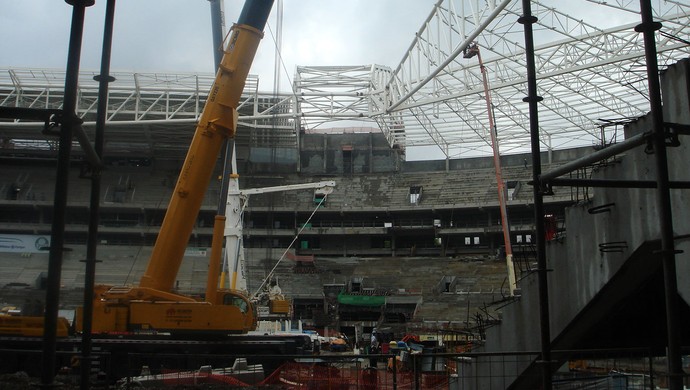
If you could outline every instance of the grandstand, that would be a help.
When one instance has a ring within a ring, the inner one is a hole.
[[[507,294],[496,186],[490,158],[450,161],[449,170],[437,162],[405,162],[393,151],[387,151],[387,158],[369,159],[372,150],[355,148],[348,173],[344,171],[342,146],[371,142],[386,144],[381,134],[352,134],[306,134],[301,145],[326,144],[334,146],[320,150],[310,147],[300,152],[304,166],[297,172],[288,172],[294,161],[270,165],[270,170],[263,170],[264,164],[245,161],[240,180],[242,189],[319,181],[327,178],[337,181],[335,190],[307,223],[316,205],[314,190],[307,190],[251,195],[245,215],[245,244],[250,272],[249,290],[256,289],[287,248],[297,255],[313,257],[317,273],[295,273],[296,262],[285,258],[274,275],[287,295],[293,297],[296,305],[323,297],[322,285],[334,282],[346,285],[352,277],[363,277],[369,286],[394,291],[416,291],[432,298],[432,287],[444,277],[465,278],[487,267],[498,273],[488,286],[458,284],[458,292],[488,294],[477,301],[472,316],[481,302],[499,300]],[[99,228],[99,260],[97,282],[121,285],[137,283],[144,269],[168,203],[184,154],[180,152],[176,158],[163,158],[152,155],[109,157],[102,178],[102,200]],[[2,149],[3,172],[0,191],[4,195],[0,203],[3,237],[50,237],[55,179],[50,152],[18,148]],[[66,290],[81,288],[84,278],[83,260],[87,241],[90,181],[80,178],[82,163],[77,159],[71,167],[67,208],[65,261],[62,284]],[[177,289],[198,295],[204,291],[213,222],[220,194],[220,181],[214,181],[206,194],[179,276]],[[511,197],[508,203],[514,243],[532,242],[534,228],[531,213],[532,189],[529,184],[531,171],[524,166],[526,154],[505,157],[504,178],[510,184]],[[47,250],[29,248],[3,254],[1,286],[39,286],[46,275]],[[578,195],[569,190],[554,193],[547,201],[549,212],[558,218],[563,229],[563,208],[576,201]],[[419,321],[440,321],[449,315],[433,308],[432,299],[422,299]],[[553,153],[551,166],[555,167],[586,152],[586,148]],[[332,162],[317,169],[313,161],[323,155],[333,155]],[[410,188],[421,188],[420,197],[411,203]],[[453,272],[443,259],[451,259],[461,267]],[[297,313],[307,323],[313,322],[313,316]],[[457,313],[467,320],[466,306]],[[419,262],[425,262],[426,271],[419,273]],[[80,300],[63,304],[76,307]],[[422,259],[435,257],[434,265]],[[363,259],[360,267],[351,259]],[[463,328],[467,325],[457,320],[456,326]]]

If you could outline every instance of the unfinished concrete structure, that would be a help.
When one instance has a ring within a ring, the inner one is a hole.
[[[418,323],[452,321],[459,330],[474,326],[478,307],[510,295],[504,280],[507,276],[501,250],[503,243],[491,160],[487,158],[451,160],[447,170],[445,161],[404,162],[396,151],[387,147],[381,134],[304,134],[301,173],[294,172],[296,160],[272,163],[244,161],[240,180],[242,189],[318,181],[326,178],[336,180],[336,189],[310,219],[316,205],[314,189],[251,196],[245,216],[244,242],[249,266],[248,290],[255,291],[287,249],[292,257],[284,259],[273,277],[278,280],[285,293],[293,299],[297,318],[311,324],[337,326],[332,322],[323,322],[323,285],[335,283],[345,287],[355,278],[362,278],[366,287],[389,291],[389,295],[414,295],[412,313],[419,302]],[[184,154],[166,158],[144,155],[110,156],[104,174],[99,235],[99,260],[96,282],[118,285],[134,283],[141,277],[149,257]],[[53,175],[51,151],[26,149],[19,146],[2,149],[3,171],[1,209],[3,243],[0,286],[5,286],[5,298],[23,294],[23,285],[41,288],[45,280],[51,224]],[[81,166],[76,162],[71,171],[66,244],[71,250],[65,253],[62,280],[65,290],[78,289],[83,285],[88,225],[89,180],[80,179]],[[525,155],[505,156],[505,178],[511,184],[508,205],[519,273],[530,271],[534,257],[529,170],[524,167]],[[220,193],[219,180],[208,191],[178,277],[177,288],[195,295],[204,292],[213,221]],[[562,232],[564,207],[588,195],[568,189],[556,192],[550,199],[548,209]],[[444,299],[438,293],[474,294],[471,313],[467,313],[466,298],[454,314],[441,309],[456,306],[451,296]],[[589,148],[553,152],[551,166],[558,166],[586,153]],[[350,172],[344,172],[343,146],[351,150]],[[66,291],[70,298],[66,308],[81,303],[77,293]],[[338,326],[352,327],[361,320],[352,317]],[[364,320],[366,330],[372,329],[380,318]],[[454,283],[433,293],[445,277]],[[482,260],[473,269],[464,259]],[[434,311],[434,299],[446,302]],[[411,189],[419,188],[419,195],[411,198]],[[484,283],[471,275],[484,274]],[[491,271],[481,271],[483,260]],[[419,299],[424,295],[431,297],[429,302]]]
[[[660,255],[660,235],[659,212],[654,187],[646,188],[598,188],[592,198],[566,208],[565,217],[567,228],[563,237],[547,242],[550,321],[552,333],[551,347],[555,352],[588,349],[640,348],[643,354],[651,353],[663,356],[667,340],[665,324],[664,280]],[[681,183],[690,181],[688,166],[690,156],[686,136],[680,136],[680,142],[668,148],[669,180],[680,184],[672,187],[673,231],[676,248],[683,251],[676,256],[679,318],[682,330],[690,327],[690,284],[687,279],[689,254],[688,191]],[[539,333],[535,331],[534,318],[538,317],[539,303],[536,277],[526,277],[521,281],[522,295],[519,303],[504,308],[502,324],[488,331],[485,351],[539,351]],[[685,60],[663,72],[664,122],[676,124],[676,130],[690,125],[690,61]],[[593,172],[592,178],[615,180],[656,181],[654,155],[643,145],[606,161]],[[481,366],[488,373],[490,369],[514,373],[511,379],[477,375],[482,379],[470,387],[480,389],[519,388],[536,387],[538,365],[533,357],[518,361]],[[652,126],[648,117],[643,117],[626,126],[626,139],[649,131]],[[573,357],[573,353],[555,354],[553,370]],[[684,346],[690,343],[687,331],[682,331],[679,342]],[[687,133],[679,129],[678,134]]]
[[[413,68],[428,51],[422,49],[408,53],[395,71],[391,72],[386,69],[375,66],[368,68],[369,75],[364,84],[360,84],[355,88],[365,89],[366,93],[359,90],[343,92],[342,96],[367,96],[368,112],[377,122],[392,150],[402,150],[407,145],[413,145],[420,140],[420,134],[429,135],[437,145],[441,146],[446,157],[444,171],[448,173],[452,161],[450,149],[466,142],[470,143],[469,149],[475,151],[485,149],[486,137],[474,137],[472,133],[486,126],[476,113],[482,111],[472,104],[473,96],[479,90],[476,84],[462,84],[466,90],[451,88],[446,89],[447,76],[453,80],[461,73],[470,74],[469,79],[476,78],[477,67],[466,67],[456,60],[461,52],[470,42],[466,39],[467,35],[462,35],[462,43],[456,47],[447,48],[440,45],[440,41],[427,46],[428,40],[415,39],[414,47],[433,50],[435,54],[422,71],[417,72],[417,78],[408,78]],[[637,89],[645,81],[637,79],[632,82],[625,82],[609,76],[608,67],[601,65],[616,63],[617,70],[624,69],[640,56],[642,45],[641,39],[629,39],[632,28],[623,28],[613,31],[591,33],[590,27],[585,22],[577,25],[586,32],[574,37],[571,29],[562,29],[565,24],[555,23],[558,27],[545,24],[542,17],[541,25],[567,36],[570,40],[554,45],[544,45],[537,53],[543,74],[541,86],[548,92],[544,106],[549,113],[543,117],[542,127],[547,122],[552,126],[556,127],[565,123],[565,130],[561,132],[554,132],[549,135],[548,145],[551,149],[551,135],[555,135],[562,142],[570,138],[569,131],[591,130],[597,127],[591,112],[615,113],[617,117],[622,114],[629,117],[639,115],[645,106],[644,95],[630,92]],[[269,164],[276,170],[271,173],[276,176],[280,162],[286,161],[288,166],[287,170],[278,174],[297,171],[298,176],[303,174],[302,169],[311,170],[326,175],[342,171],[346,175],[368,172],[374,172],[375,160],[382,158],[372,146],[377,143],[369,141],[369,152],[358,156],[353,145],[342,144],[339,151],[327,152],[328,148],[323,148],[322,152],[302,155],[302,147],[291,147],[293,141],[298,143],[308,138],[299,136],[303,129],[299,121],[289,121],[299,113],[306,118],[319,115],[303,107],[308,105],[315,110],[323,109],[324,103],[317,98],[330,96],[328,91],[318,90],[311,100],[298,102],[305,105],[293,112],[281,111],[293,109],[276,96],[267,98],[258,103],[273,107],[268,115],[262,118],[248,114],[247,122],[255,121],[249,127],[263,130],[251,132],[249,146],[245,150],[244,161],[258,164]],[[446,215],[441,218],[433,218],[431,224],[434,228],[433,246],[429,246],[427,236],[419,233],[426,230],[428,222],[397,225],[384,221],[384,229],[394,228],[392,234],[388,231],[360,248],[357,242],[342,241],[342,237],[353,231],[343,227],[343,223],[330,232],[339,237],[335,241],[326,243],[347,256],[353,247],[357,250],[368,250],[380,249],[394,257],[403,253],[414,255],[423,250],[428,250],[429,254],[436,252],[435,244],[440,243],[442,253],[457,251],[457,246],[443,247],[443,243],[452,242],[454,234],[465,239],[465,246],[475,245],[482,251],[482,237],[474,236],[477,226],[470,226],[470,231],[456,230],[455,219],[452,211],[450,216]],[[127,130],[134,132],[122,131],[113,145],[119,145],[119,152],[124,154],[126,158],[118,160],[117,164],[132,165],[138,167],[147,166],[153,161],[161,161],[161,169],[170,171],[173,177],[177,168],[173,165],[165,167],[160,155],[153,155],[162,151],[173,154],[180,144],[175,142],[165,143],[168,129],[163,129],[156,118],[148,123],[127,123]],[[190,101],[184,93],[166,91],[162,96],[166,96],[166,104],[165,111],[157,111],[154,103],[144,110],[140,112],[139,100],[130,99],[131,95],[121,95],[121,102],[114,114],[132,115],[134,119],[128,120],[136,122],[148,116],[164,116],[166,121],[173,117],[182,116],[189,122],[196,118],[196,111],[185,112],[185,108]],[[674,2],[669,7],[678,13],[662,12],[658,14],[668,26],[672,26],[672,32],[663,34],[664,42],[659,51],[666,65],[676,57],[685,50],[681,39],[673,39],[674,34],[683,35],[687,17],[687,7],[683,4]],[[146,207],[140,208],[134,212],[117,206],[105,220],[110,227],[123,228],[115,233],[113,238],[120,234],[128,240],[133,240],[138,233],[140,243],[146,240],[149,230],[139,231],[132,229],[132,224],[138,224],[131,216],[137,216],[140,210],[143,215],[144,226],[156,226],[155,219],[161,215],[154,210],[147,213]],[[398,201],[400,195],[411,204],[392,211],[416,219],[414,211],[419,209],[410,206],[417,206],[427,198],[429,193],[428,188],[443,188],[447,190],[447,178],[431,178],[423,168],[418,171],[422,177],[431,179],[426,185],[417,185],[421,178],[414,178],[413,182],[402,182],[407,191],[403,194],[392,194],[393,203]],[[452,13],[452,7],[436,7],[429,19],[442,25],[445,20],[451,20],[476,23],[472,28],[478,32],[487,28],[488,24],[505,9],[508,14],[518,15],[520,9],[506,1],[501,3],[491,2],[481,9],[491,15],[488,19],[479,18],[476,14],[474,19],[461,17],[444,19]],[[502,116],[505,121],[500,126],[505,132],[508,144],[516,150],[521,146],[525,146],[527,123],[528,118],[517,109],[515,99],[507,99],[502,102],[505,108]],[[285,215],[277,221],[271,219],[258,222],[265,234],[256,244],[260,247],[270,248],[276,241],[272,232],[278,227],[287,224],[293,229],[305,227],[310,229],[315,226],[301,220],[300,216],[293,211],[292,222]],[[120,180],[114,181],[111,202],[120,203],[134,199],[141,183],[151,184],[150,177],[138,176],[138,172],[132,172],[131,177],[138,177],[134,182],[124,177]],[[15,90],[9,88],[8,97],[17,96],[17,106],[25,102],[21,99],[33,99],[29,106],[46,96],[46,104],[50,94],[36,93],[33,97],[15,76],[13,80]],[[341,201],[339,214],[343,215],[355,205],[367,200],[375,203],[381,194],[371,197],[361,196],[362,191],[350,193]],[[20,140],[25,144],[31,144],[32,137],[23,132],[22,126],[8,126],[4,144],[10,149],[15,145],[11,140]],[[514,86],[522,83],[522,73],[515,71],[510,77],[494,79],[503,91],[510,90],[507,94],[511,96],[515,93]],[[370,188],[388,190],[397,188],[398,182],[389,180],[393,175],[385,175],[386,171],[382,171],[385,177],[361,184],[361,188]],[[21,171],[16,180],[7,186],[7,197],[11,200],[21,201],[23,187],[18,183],[27,182]],[[603,253],[618,253],[627,249],[627,240],[601,242]],[[515,59],[523,55],[523,50],[514,50],[510,56],[503,57],[507,62],[497,61],[496,68],[500,69],[507,64],[515,63],[518,67],[523,67],[523,62]],[[303,255],[307,256],[309,251],[320,250],[322,246],[321,237],[317,236],[315,241],[304,240],[298,249],[306,251]],[[131,153],[137,146],[154,145],[158,146],[162,144],[169,147],[149,149],[155,159],[142,158],[136,154],[148,156],[146,152]],[[473,198],[476,203],[476,189],[464,186],[468,183],[464,181],[456,187],[461,194],[463,189],[475,196],[460,197],[471,203]],[[583,327],[576,329],[573,334],[565,334],[563,344],[573,343],[579,333],[586,332],[586,324],[578,324]],[[434,205],[439,205],[439,210],[444,209],[443,205],[452,210],[456,209],[455,204],[441,197],[436,198],[432,197]],[[282,129],[286,131],[273,138],[266,137],[267,130],[265,120],[274,120],[270,130]],[[318,84],[319,80],[311,80],[307,77],[300,77],[299,88],[311,88]],[[601,126],[602,133],[597,146],[606,148],[611,140],[605,130],[605,126]],[[514,32],[512,23],[508,31],[489,30],[491,34],[500,35],[502,42],[508,43],[504,38]],[[139,134],[138,130],[155,139],[155,142],[136,142],[135,136]],[[35,224],[41,225],[44,219],[49,219],[50,211],[38,212]],[[462,122],[462,136],[449,141],[455,130],[456,122]],[[444,218],[449,220],[446,236],[436,235],[436,228],[443,228]],[[205,242],[202,235],[194,234],[197,246],[202,248]],[[542,15],[561,16],[556,10],[545,8]],[[394,158],[391,166],[395,167],[394,172],[406,173]],[[317,69],[301,68],[299,72],[304,75],[321,71]],[[363,113],[335,113],[331,111],[326,115],[341,115],[355,117]],[[31,191],[25,191],[31,204],[36,201],[32,186]],[[579,114],[589,111],[590,115],[573,115],[571,111],[577,102]],[[50,155],[49,148],[33,148],[34,152]],[[22,210],[16,209],[10,218],[24,215],[28,209]],[[273,202],[271,199],[266,206],[268,215],[273,215]],[[78,225],[69,239],[77,240],[80,233]],[[600,43],[599,38],[613,36],[621,39],[606,40],[606,45]],[[453,281],[443,277],[442,284],[449,287],[453,285]],[[432,107],[429,114],[422,112],[419,108],[426,105]],[[254,166],[245,165],[245,172],[258,172]],[[19,230],[24,229],[24,220],[17,218],[19,226],[13,227]],[[487,47],[493,47],[491,39],[485,39],[481,42]],[[11,157],[25,158],[26,156],[13,150]],[[45,241],[38,241],[35,246],[38,251],[45,245]],[[446,56],[449,52],[453,52],[439,65],[437,57]],[[375,230],[361,230],[374,236],[381,231]],[[313,202],[318,195],[311,193],[306,196]],[[82,96],[94,102],[94,96],[86,93]],[[199,250],[191,256],[203,257],[203,250]],[[185,126],[184,120],[167,125]],[[361,68],[348,68],[348,72],[361,72]],[[351,188],[360,188],[356,180],[352,180]],[[79,213],[69,215],[75,221],[79,221]],[[358,106],[353,104],[343,104],[339,109]],[[447,23],[450,30],[459,29],[455,24]],[[476,221],[477,217],[467,214],[465,219]],[[562,325],[557,318],[555,327],[559,332]],[[601,83],[589,83],[590,77],[596,78]],[[198,109],[200,99],[198,93],[194,100]],[[454,68],[451,72],[444,68],[452,63]],[[380,82],[392,74],[385,86]],[[538,270],[543,274],[548,271],[540,265]],[[438,208],[433,207],[427,212],[436,213]],[[579,72],[584,68],[588,71],[586,76]],[[582,60],[592,57],[597,59],[590,62]],[[495,251],[497,246],[489,244],[490,250]],[[634,48],[633,52],[622,52],[630,47]],[[536,222],[537,231],[542,227],[541,223]],[[444,85],[443,91],[435,88],[439,85]],[[204,228],[207,222],[200,222],[200,228]],[[571,47],[579,54],[572,56]],[[523,241],[527,241],[527,236],[519,235]],[[551,345],[545,347],[542,339],[542,348],[551,349]],[[570,197],[569,201],[578,200],[578,197]],[[528,61],[535,53],[528,53]],[[165,186],[166,180],[160,180],[161,185]],[[491,228],[482,231],[491,234]],[[537,215],[537,222],[541,219],[543,215]],[[462,113],[470,113],[471,119]],[[152,205],[157,199],[149,199]],[[286,202],[287,208],[294,202]],[[541,305],[548,303],[543,301],[540,296]],[[601,206],[601,211],[610,208]],[[170,97],[174,104],[168,104]],[[148,194],[156,191],[142,191]],[[567,74],[570,78],[560,78]],[[275,121],[282,118],[285,122]],[[88,120],[88,111],[84,116]],[[652,87],[650,93],[656,92]],[[537,96],[532,95],[533,102]],[[565,65],[567,70],[560,68]],[[78,196],[73,201],[78,202]],[[541,239],[541,233],[536,238]],[[246,241],[251,242],[251,236]],[[507,73],[495,72],[502,75]],[[382,237],[383,243],[378,242]],[[291,170],[289,164],[294,165]],[[266,238],[271,239],[268,244]],[[491,132],[495,129],[487,129]],[[602,310],[598,308],[594,312]]]

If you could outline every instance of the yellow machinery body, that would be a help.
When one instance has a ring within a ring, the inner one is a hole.
[[[243,334],[256,328],[256,314],[249,300],[239,291],[219,290],[216,305],[204,301],[164,300],[140,300],[130,294],[140,293],[140,289],[132,289],[126,292],[117,292],[123,289],[111,289],[94,302],[94,314],[91,333],[104,333],[109,334],[142,333],[159,334],[163,333],[186,334]],[[76,331],[81,332],[83,328],[81,310],[77,311]]]
[[[291,310],[291,302],[287,300],[283,299],[274,299],[269,301],[269,305],[270,313],[275,314],[289,314]]]
[[[0,334],[7,335],[30,337],[38,337],[43,335],[44,317],[32,316],[24,316],[0,315]],[[66,318],[58,317],[56,337],[68,337],[70,325]]]
[[[263,34],[252,27],[235,25],[225,54],[197,127],[166,213],[146,271],[141,280],[140,286],[162,291],[172,291],[191,233],[196,222],[203,198],[208,186],[222,146],[225,140],[234,136],[237,116],[236,110],[253,57]]]

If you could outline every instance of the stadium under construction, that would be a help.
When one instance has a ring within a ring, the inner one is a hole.
[[[69,58],[67,70],[0,68],[0,372],[15,382],[22,371],[39,378],[41,386],[207,386],[309,388],[591,389],[682,389],[690,384],[687,372],[690,318],[689,205],[690,63],[690,4],[641,0],[639,5],[582,0],[587,5],[628,15],[629,24],[602,29],[542,2],[438,0],[396,68],[380,65],[346,66],[297,66],[291,92],[263,92],[257,76],[246,73],[273,1],[248,0],[215,75],[110,72],[106,48],[116,1],[108,0],[102,70],[79,70],[77,41],[88,1],[75,1]],[[429,148],[437,151],[434,159],[409,158]],[[210,1],[213,14],[222,1]]]

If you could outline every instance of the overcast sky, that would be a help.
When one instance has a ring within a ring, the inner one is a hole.
[[[375,63],[393,67],[397,65],[422,23],[431,11],[437,0],[284,0],[282,51],[286,69],[281,76],[281,90],[288,88],[297,65],[358,65]],[[111,67],[111,71],[142,72],[213,72],[213,48],[209,1],[203,0],[118,0],[116,8]],[[61,0],[0,0],[0,67],[20,67],[65,69],[72,7]],[[105,0],[96,0],[96,5],[87,8],[81,65],[82,69],[97,70],[100,66]],[[260,89],[267,91],[272,90],[275,45],[268,26],[251,73],[260,75]],[[228,29],[237,19],[245,0],[225,0],[225,20]],[[275,11],[268,25],[275,32]]]

